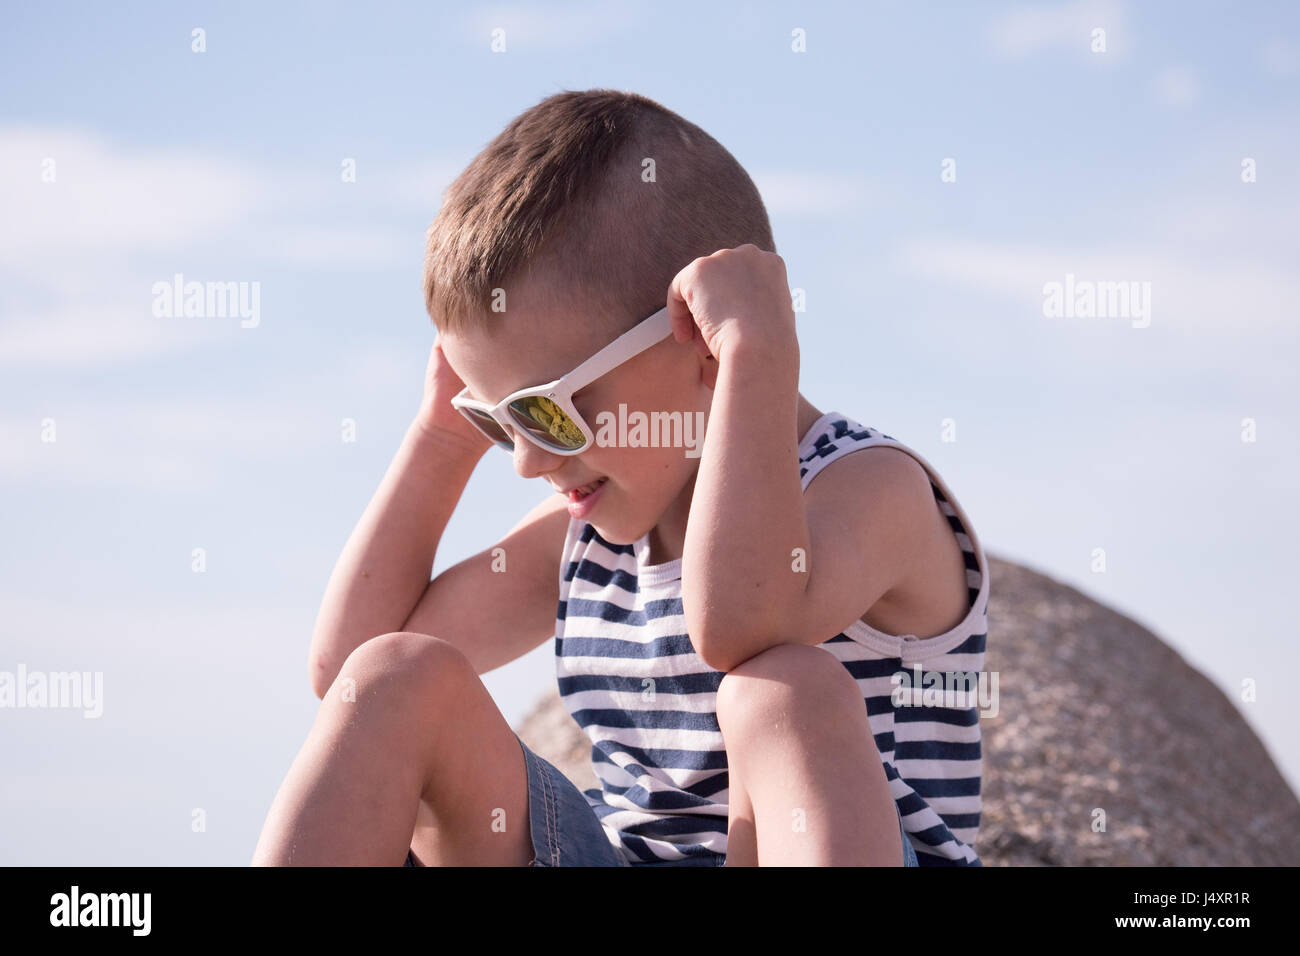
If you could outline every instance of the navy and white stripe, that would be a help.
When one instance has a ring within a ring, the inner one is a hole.
[[[608,544],[589,523],[570,519],[562,564],[555,647],[558,684],[562,702],[592,742],[593,768],[602,788],[583,791],[613,844],[630,863],[650,863],[698,856],[726,858],[728,782],[726,754],[715,710],[716,691],[723,675],[700,660],[686,635],[681,601],[680,560],[650,566],[648,534],[632,545]],[[845,454],[870,447],[895,447],[916,457],[930,475],[937,506],[946,517],[965,556],[970,605],[966,618],[951,631],[929,638],[884,634],[859,620],[820,646],[840,659],[862,690],[873,735],[904,825],[921,865],[982,865],[973,850],[981,815],[981,735],[977,706],[901,706],[894,703],[891,676],[900,671],[983,671],[989,586],[987,563],[971,524],[942,479],[924,459],[889,436],[830,411],[817,420],[799,444],[800,477],[804,489],[821,470]]]

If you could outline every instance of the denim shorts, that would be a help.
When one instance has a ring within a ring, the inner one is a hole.
[[[609,840],[599,819],[580,790],[552,764],[532,751],[519,739],[525,760],[529,795],[529,816],[534,858],[529,865],[539,867],[583,867],[600,866],[623,867],[660,866],[721,866],[725,864],[724,856],[688,857],[678,860],[629,863]],[[899,818],[905,866],[919,866],[916,854]],[[409,851],[404,866],[416,866],[413,856]]]

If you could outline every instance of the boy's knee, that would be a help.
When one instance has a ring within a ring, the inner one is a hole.
[[[724,675],[718,687],[715,707],[719,722],[739,731],[749,719],[756,718],[770,724],[773,716],[796,706],[803,708],[823,708],[843,705],[863,707],[861,691],[842,663],[828,651],[812,645],[778,644],[751,657]]]
[[[434,636],[415,632],[400,631],[383,634],[362,643],[349,655],[335,680],[335,695],[351,691],[358,700],[363,694],[412,701],[445,701],[468,676],[476,676],[468,659],[452,644]]]

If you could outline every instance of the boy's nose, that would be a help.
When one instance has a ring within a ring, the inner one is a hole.
[[[556,455],[546,451],[530,440],[515,433],[513,437],[514,445],[514,464],[517,474],[525,478],[533,478],[552,471],[563,463],[564,456]]]

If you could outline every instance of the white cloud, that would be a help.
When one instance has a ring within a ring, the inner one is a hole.
[[[1282,38],[1274,37],[1267,41],[1261,52],[1261,63],[1267,72],[1276,76],[1291,76],[1300,70],[1300,49],[1294,44]]]
[[[1029,310],[1041,310],[1045,282],[1063,282],[1068,272],[1078,280],[1151,282],[1151,325],[1199,334],[1209,331],[1232,335],[1248,330],[1294,337],[1295,304],[1300,301],[1300,279],[1293,272],[1246,260],[1204,259],[1165,250],[1137,247],[1050,249],[1037,245],[992,244],[977,241],[922,238],[904,243],[896,252],[895,265],[914,275],[969,285],[1017,301]]]
[[[1153,88],[1157,100],[1165,105],[1179,107],[1190,105],[1199,98],[1199,86],[1195,77],[1189,70],[1179,67],[1171,67],[1163,70],[1155,78]]]
[[[141,359],[212,344],[220,340],[214,320],[192,321],[156,318],[151,314],[148,287],[141,286],[136,308],[75,305],[37,315],[22,315],[7,319],[0,327],[0,367],[80,368]]]
[[[810,171],[751,171],[751,175],[769,213],[787,213],[793,215],[833,215],[866,208],[874,196],[872,185],[865,177],[860,176]]]
[[[313,453],[329,457],[340,451],[341,416],[355,417],[363,434],[381,426],[377,414],[415,414],[433,332],[431,322],[421,343],[410,351],[388,343],[363,346],[338,356],[332,363],[296,370],[291,384],[279,379],[268,387],[249,379],[236,388],[204,397],[174,396],[163,401],[113,395],[110,403],[80,396],[64,398],[54,391],[42,399],[22,401],[23,412],[0,413],[0,479],[57,485],[94,486],[111,485],[142,488],[213,487],[229,476],[232,464],[242,469],[258,462],[298,461]],[[97,331],[102,347],[119,350],[160,348],[141,334],[126,330],[123,343]],[[207,342],[258,335],[259,331],[227,326],[224,334],[180,321]],[[31,362],[18,355],[13,365],[38,365],[59,347],[52,333],[44,346],[24,341]],[[46,418],[54,421],[56,441],[42,441]],[[94,349],[91,333],[74,350]],[[0,335],[0,355],[6,346]]]
[[[993,50],[1002,57],[1017,58],[1049,50],[1062,50],[1097,57],[1099,61],[1112,60],[1127,53],[1133,47],[1128,32],[1124,6],[1116,0],[1081,0],[1077,2],[1045,7],[1022,7],[999,19],[989,31]],[[1105,31],[1105,53],[1092,53],[1093,31],[1098,28]]]
[[[428,356],[434,337],[434,328],[431,320],[427,320],[426,338],[419,344],[420,351],[399,349],[394,347],[375,345],[351,356],[346,369],[341,371],[340,388],[343,384],[369,392],[381,391],[393,387],[395,383],[406,383],[403,387],[411,390],[412,400],[418,397]]]
[[[120,485],[149,488],[207,487],[219,482],[235,448],[242,466],[259,457],[296,458],[311,450],[338,442],[338,418],[306,402],[290,407],[280,400],[261,402],[249,397],[237,402],[219,397],[204,401],[126,402],[105,406],[54,400],[29,417],[12,414],[0,418],[0,477],[62,485]],[[42,441],[45,418],[53,419],[56,441]]]
[[[125,147],[78,128],[0,128],[0,206],[7,212],[0,220],[0,266],[21,267],[32,259],[52,254],[84,254],[92,250],[112,253],[194,240],[241,221],[268,194],[267,183],[244,164],[187,149]],[[42,181],[52,172],[53,182]]]
[[[254,165],[207,149],[127,145],[81,127],[0,126],[0,277],[7,295],[0,317],[0,367],[81,369],[118,364],[210,345],[223,339],[223,329],[211,323],[175,323],[151,316],[151,284],[173,274],[141,275],[161,263],[202,263],[217,250],[231,250],[260,266],[329,269],[405,267],[419,274],[425,236],[365,219],[357,226],[337,222],[359,202],[362,216],[374,216],[374,201],[405,209],[421,204],[432,217],[441,192],[460,169],[431,161],[360,171],[376,180],[355,186],[300,175],[283,167]],[[331,208],[334,221],[321,225],[310,224]],[[191,277],[226,281],[229,275]]]
[[[474,13],[470,21],[473,32],[481,36],[484,52],[489,52],[494,30],[505,30],[506,53],[545,49],[583,49],[603,45],[613,36],[631,31],[648,23],[651,5],[624,0],[599,0],[592,2],[522,6],[504,5],[488,11]]]
[[[279,167],[257,167],[238,160],[193,149],[128,147],[86,130],[74,128],[0,127],[0,205],[7,213],[0,221],[0,269],[49,271],[46,280],[63,279],[67,259],[77,257],[84,265],[114,268],[138,251],[183,249],[204,242],[233,242],[272,261],[325,266],[381,262],[415,242],[417,256],[421,239],[375,226],[301,225],[302,217],[352,200],[336,190],[363,188],[311,180]],[[376,188],[384,199],[404,205],[425,201],[434,211],[441,191],[455,174],[448,165],[424,163],[374,173],[385,177]],[[53,161],[54,182],[42,181],[47,161]],[[62,263],[63,271],[56,274],[51,264]]]
[[[404,205],[427,211],[431,220],[440,205],[442,194],[468,164],[468,158],[464,163],[441,162],[418,163],[387,174],[389,195],[395,201]]]
[[[160,781],[150,780],[136,772],[110,773],[83,772],[77,773],[44,771],[37,773],[7,773],[0,781],[0,804],[9,813],[45,812],[57,808],[74,814],[86,812],[87,794],[94,794],[95,806],[101,810],[127,810],[151,805],[157,800]],[[38,730],[43,739],[57,738],[57,734],[42,727]],[[71,728],[80,730],[74,723]]]
[[[0,477],[12,480],[39,480],[42,485],[71,484],[97,487],[119,484],[150,488],[173,487],[190,481],[199,475],[188,461],[165,448],[121,442],[113,436],[121,427],[121,422],[106,422],[107,416],[80,409],[65,413],[62,408],[50,408],[47,415],[25,419],[15,415],[0,418]],[[56,441],[41,441],[46,418],[53,419]]]
[[[373,227],[343,227],[295,228],[291,227],[275,235],[251,234],[244,246],[261,260],[311,267],[328,266],[349,266],[353,267],[388,266],[405,261],[422,264],[424,233],[405,235],[395,230]]]

